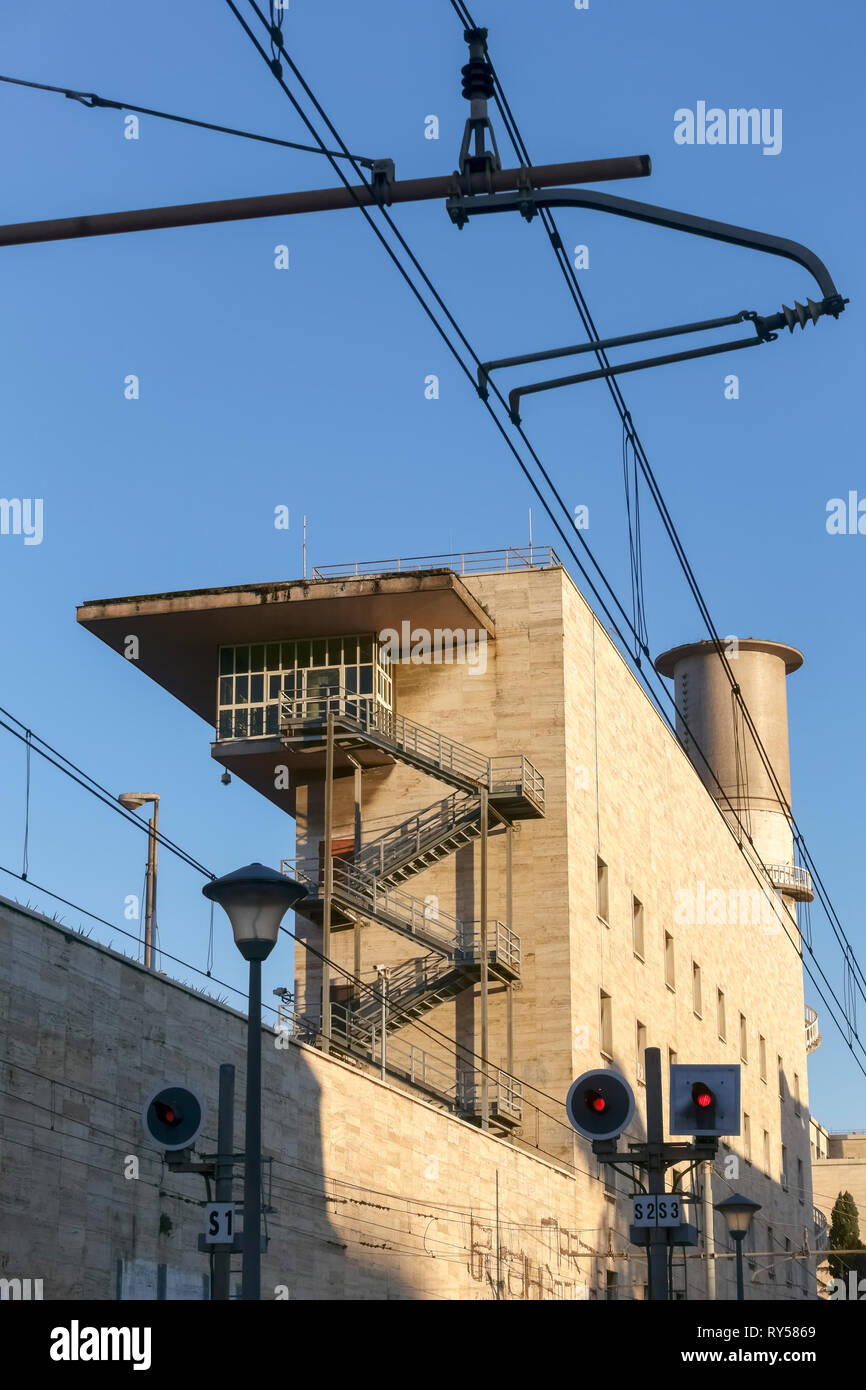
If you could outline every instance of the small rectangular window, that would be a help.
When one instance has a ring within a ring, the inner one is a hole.
[[[741,1061],[748,1062],[748,1041],[747,1022],[745,1016],[741,1013],[739,1017],[740,1021],[739,1026],[739,1040]]]
[[[692,965],[692,977],[693,1011],[698,1017],[702,1017],[702,999],[701,966],[693,960]]]
[[[634,896],[632,900],[633,914],[633,948],[636,955],[643,960],[645,953],[644,930],[644,911],[643,904]]]
[[[784,1069],[782,1056],[778,1054],[777,1059],[778,1081],[779,1097],[780,1101],[784,1102],[785,1098]]]
[[[250,672],[263,672],[264,668],[264,645],[255,645],[250,648]]]
[[[610,995],[601,989],[600,994],[600,1049],[603,1055],[611,1059],[613,1055],[612,1001]]]
[[[664,932],[664,951],[665,981],[668,988],[674,991],[675,987],[675,959],[674,938],[670,933]]]
[[[220,648],[219,668],[221,675],[230,675],[234,673],[234,648]]]
[[[801,1112],[800,1085],[799,1075],[794,1072],[794,1099],[795,1115],[799,1116]]]
[[[761,1035],[759,1035],[759,1064],[761,1081],[767,1082],[767,1052],[766,1039]]]
[[[723,990],[717,989],[717,1024],[718,1036],[722,1041],[726,1041],[726,1025],[725,996]]]
[[[609,900],[608,877],[608,866],[601,858],[597,856],[597,915],[607,924],[609,920]]]
[[[749,1115],[744,1112],[743,1117],[744,1156],[747,1162],[751,1163],[752,1156],[751,1147],[751,1119]]]
[[[763,1142],[764,1170],[769,1177],[771,1168],[770,1161],[770,1136],[768,1131],[763,1130]]]
[[[645,1072],[644,1068],[645,1056],[645,1052],[647,1044],[647,1032],[646,1025],[637,1019],[636,1024],[636,1060],[637,1064],[636,1071],[638,1082],[645,1085]]]
[[[789,1182],[788,1175],[788,1154],[787,1147],[783,1144],[781,1147],[781,1185],[783,1190],[787,1191]]]
[[[244,646],[235,648],[235,672],[245,674],[249,672],[249,646]]]
[[[768,1242],[767,1247],[770,1257],[767,1271],[769,1280],[774,1281],[776,1277],[776,1270],[774,1258],[774,1231],[773,1227],[768,1225],[767,1230],[767,1234]]]

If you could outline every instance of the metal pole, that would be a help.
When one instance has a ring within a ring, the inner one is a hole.
[[[354,854],[356,862],[360,854],[362,845],[362,768],[358,761],[350,756],[350,761],[354,767]],[[353,970],[355,981],[354,990],[356,997],[360,997],[361,986],[360,982],[361,970],[361,918],[356,914],[354,926],[354,947]]]
[[[322,1052],[328,1055],[331,1026],[330,976],[331,912],[333,880],[332,839],[334,752],[334,717],[329,698],[328,703],[324,814],[324,857],[322,963]]]
[[[146,878],[146,907],[145,920],[144,963],[146,968],[150,970],[152,962],[153,926],[156,898],[157,842],[158,816],[158,799],[153,804],[153,813],[148,823],[148,848]]]
[[[736,1269],[737,1301],[744,1301],[743,1255],[743,1248],[744,1232],[733,1233],[736,1244]]]
[[[219,1203],[231,1203],[233,1198],[234,1097],[235,1069],[232,1064],[221,1064],[219,1075],[219,1098],[217,1152],[215,1170],[214,1200]],[[213,1300],[226,1300],[230,1299],[231,1250],[217,1245],[213,1259],[213,1282],[211,1296]]]
[[[369,186],[363,185],[304,191],[37,221],[0,226],[0,246],[25,244],[149,230],[378,205],[378,197]],[[652,168],[648,154],[496,171],[461,176],[453,173],[441,177],[396,181],[383,190],[383,201],[387,204],[433,200],[457,195],[472,196],[530,188],[534,189],[648,176]]]
[[[716,1300],[716,1274],[714,1248],[714,1212],[712,1200],[712,1186],[713,1164],[710,1160],[701,1165],[703,1182],[702,1197],[705,1257],[707,1276],[707,1300]]]
[[[244,1173],[244,1206],[242,1298],[248,1301],[260,1301],[261,1261],[261,987],[261,960],[250,960],[249,965],[249,997],[247,1053]]]
[[[649,1194],[663,1194],[665,1190],[665,1170],[663,1158],[664,1136],[661,1058],[660,1048],[647,1048],[644,1055],[645,1063],[648,1162],[647,1168]],[[647,1249],[649,1293],[650,1301],[668,1301],[667,1246],[667,1230],[663,1228],[650,1228],[648,1232],[649,1242]]]
[[[487,924],[488,880],[488,788],[482,786],[480,796],[481,828],[480,853],[480,933],[481,975],[480,979],[481,999],[481,1123],[483,1130],[489,1129],[489,1092],[488,1069],[489,1037],[488,1008],[488,933]]]
[[[510,824],[506,829],[506,924],[510,934],[513,930],[513,828]],[[506,1066],[510,1077],[514,1073],[513,1003],[513,981],[508,982],[506,998],[506,1027],[507,1037],[506,1041],[507,1057]]]
[[[381,1001],[381,1080],[386,1080],[387,1021],[390,967],[379,967],[378,972]]]
[[[306,579],[307,575],[307,545],[306,534],[307,520],[306,515],[303,518],[303,541],[302,545],[303,563],[303,578]]]

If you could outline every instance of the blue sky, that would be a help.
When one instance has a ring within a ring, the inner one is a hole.
[[[74,624],[75,604],[97,597],[293,577],[300,573],[300,516],[308,514],[311,563],[502,547],[526,541],[529,489],[471,389],[359,214],[350,212],[6,249],[1,261],[3,495],[44,498],[44,542],[1,537],[2,703],[113,790],[159,790],[164,831],[217,871],[291,853],[291,825],[243,785],[221,786],[205,726]],[[731,0],[724,6],[592,0],[586,12],[566,0],[473,6],[535,162],[650,152],[653,178],[609,190],[788,236],[817,250],[852,303],[844,316],[759,350],[622,379],[624,393],[721,633],[774,637],[802,647],[807,664],[789,683],[794,806],[850,938],[866,957],[861,911],[864,647],[861,639],[866,536],[828,536],[826,501],[866,487],[858,413],[864,360],[858,316],[862,295],[862,5],[840,0]],[[226,6],[152,0],[146,7],[85,0],[73,7],[20,7],[0,21],[5,73],[304,141],[299,121]],[[125,140],[123,115],[2,86],[2,222],[332,185],[325,160],[142,118],[139,140]],[[354,152],[394,157],[400,178],[454,169],[467,108],[458,93],[463,34],[449,4],[292,0],[284,25],[288,48]],[[609,335],[752,308],[767,314],[816,292],[807,274],[789,263],[577,210],[557,216],[567,244],[590,246],[582,283],[600,332]],[[479,220],[458,234],[439,204],[398,208],[395,219],[483,358],[578,341],[580,328],[540,226],[507,217]],[[123,898],[140,890],[146,840],[37,759],[33,760],[30,877],[123,926]],[[629,588],[618,420],[602,383],[528,399],[524,423],[569,506],[590,506],[589,543],[623,598]],[[754,146],[677,146],[673,112],[698,103],[783,110],[782,152],[770,157]],[[644,537],[651,650],[703,635],[695,608],[647,503]],[[206,957],[208,913],[197,874],[162,853],[160,920],[164,947],[200,966]],[[831,1127],[863,1126],[862,1077],[827,1019],[822,1047],[809,1064],[813,1109]],[[1,730],[0,862],[21,868],[24,761],[20,746]],[[242,965],[218,921],[214,974],[241,985]],[[832,985],[842,992],[838,956],[816,908],[815,939]],[[291,955],[284,948],[269,965],[270,985],[291,982]],[[535,504],[535,540],[557,539]],[[290,531],[273,529],[276,505],[291,507]],[[273,269],[276,244],[290,246],[290,270]],[[740,399],[724,399],[726,373],[740,375]],[[124,377],[140,377],[140,399],[124,400]],[[27,898],[27,889],[0,875],[0,892]],[[439,140],[425,140],[425,116],[439,116]],[[427,375],[440,377],[439,400],[424,399]]]

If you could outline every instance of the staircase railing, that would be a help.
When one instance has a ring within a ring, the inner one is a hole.
[[[340,901],[356,908],[361,914],[398,923],[406,933],[441,947],[450,955],[462,948],[465,936],[465,925],[451,914],[437,909],[417,898],[381,884],[372,876],[359,870],[356,864],[333,858],[333,888]],[[313,897],[320,895],[323,883],[323,867],[317,859],[281,860],[281,870],[314,891]]]
[[[371,695],[364,696],[339,687],[298,696],[285,691],[280,694],[280,733],[288,737],[296,726],[312,723],[318,725],[332,713],[342,726],[384,739],[406,758],[416,760],[444,774],[486,787],[493,796],[517,791],[530,795],[542,808],[544,803],[544,778],[524,755],[500,755],[488,757],[421,724],[395,713]]]
[[[478,798],[467,792],[456,792],[391,828],[377,839],[363,846],[355,860],[356,866],[366,873],[380,876],[414,854],[420,854],[432,847],[451,831],[478,816],[479,808]]]
[[[455,1079],[454,1069],[442,1060],[411,1044],[396,1040],[389,1036],[386,1043],[385,1056],[386,1071],[433,1092],[451,1104],[458,1113],[478,1114],[481,1102],[482,1081],[480,1071],[464,1065],[460,1067],[459,1078]],[[372,1063],[380,1063],[382,1056],[382,1026],[359,1021],[354,1011],[341,1005],[331,1004],[331,1039],[353,1053],[365,1055]],[[508,1073],[498,1068],[489,1068],[487,1073],[489,1102],[492,1110],[506,1111],[514,1118],[521,1119],[523,1112],[523,1084]]]

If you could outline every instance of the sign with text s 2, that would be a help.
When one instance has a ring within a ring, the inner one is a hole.
[[[684,1220],[681,1196],[674,1194],[641,1194],[632,1195],[633,1212],[632,1225],[640,1227],[678,1227]]]
[[[231,1244],[234,1238],[235,1228],[234,1218],[235,1214],[234,1204],[229,1203],[210,1203],[205,1208],[205,1243],[210,1244]]]

